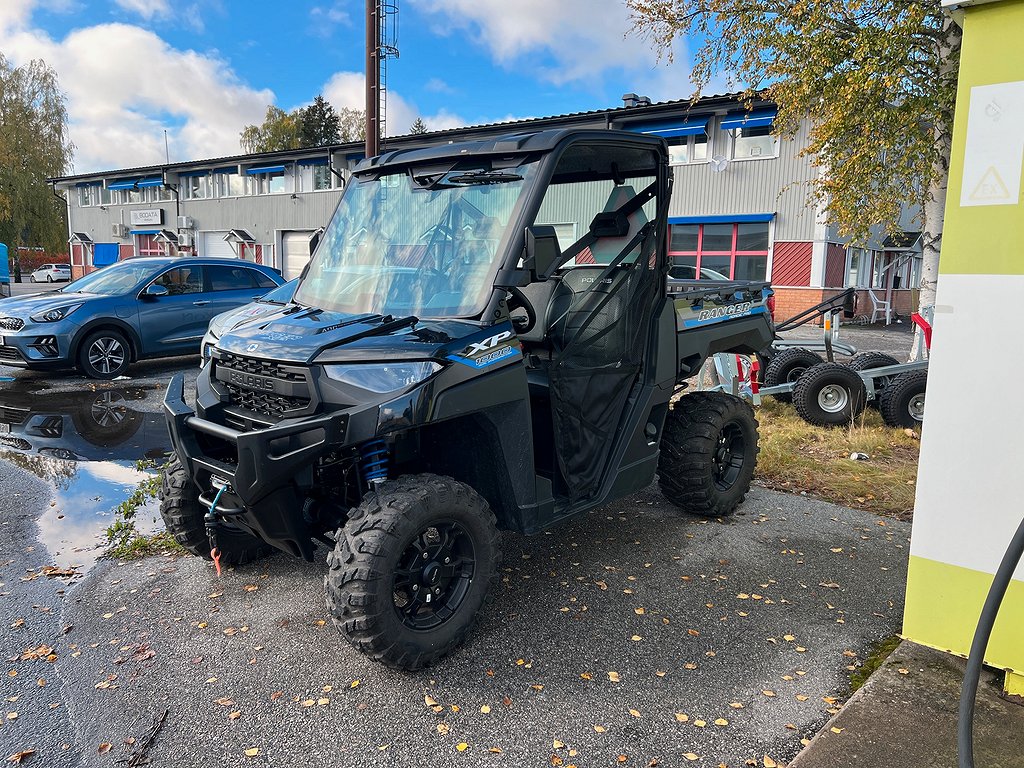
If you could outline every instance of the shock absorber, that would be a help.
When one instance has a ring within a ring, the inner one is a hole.
[[[364,482],[368,486],[373,486],[388,479],[389,461],[388,447],[386,441],[382,439],[375,439],[366,442],[360,446],[360,468]]]

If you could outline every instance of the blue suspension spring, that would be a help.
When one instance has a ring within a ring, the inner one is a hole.
[[[389,458],[387,444],[382,438],[368,441],[360,446],[361,462],[360,466],[364,482],[369,486],[376,482],[382,482],[388,478]]]

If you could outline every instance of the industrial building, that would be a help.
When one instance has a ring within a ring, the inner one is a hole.
[[[711,270],[736,279],[770,279],[776,287],[778,314],[787,317],[851,285],[862,288],[860,312],[884,318],[886,305],[904,316],[915,308],[920,264],[920,234],[912,231],[849,248],[828,223],[827,212],[808,203],[809,182],[821,171],[800,153],[807,145],[807,123],[789,138],[772,135],[775,106],[765,101],[744,102],[740,93],[658,103],[628,93],[618,108],[447,130],[387,139],[385,150],[492,137],[513,132],[564,127],[619,129],[657,134],[669,141],[675,180],[670,212],[670,252],[676,264]],[[244,258],[279,268],[288,278],[297,276],[310,257],[310,238],[328,222],[352,169],[364,156],[361,142],[315,148],[218,158],[76,175],[53,180],[58,191],[67,196],[71,261],[74,276],[131,256],[177,253]],[[567,232],[568,222],[552,221],[565,245],[581,234]]]

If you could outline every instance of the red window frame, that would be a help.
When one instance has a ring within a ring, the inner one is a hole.
[[[730,251],[718,250],[712,251],[703,249],[704,230],[706,223],[698,224],[697,241],[697,251],[671,251],[671,232],[669,239],[669,257],[674,261],[675,257],[696,257],[696,268],[698,276],[703,265],[703,256],[729,257],[729,270],[728,277],[735,280],[736,257],[764,257],[766,261],[766,274],[767,272],[767,259],[769,252],[767,248],[763,250],[737,250],[738,232],[739,223],[735,222],[731,224],[732,230]],[[727,222],[715,222],[711,225],[729,224]]]

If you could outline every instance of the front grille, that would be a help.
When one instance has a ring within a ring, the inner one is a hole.
[[[25,323],[21,318],[3,317],[0,320],[0,328],[6,330],[17,331],[22,329]]]
[[[232,384],[224,384],[230,395],[232,404],[249,411],[268,416],[279,417],[287,411],[294,411],[306,408],[310,402],[310,398],[303,398],[291,397],[246,389]]]
[[[0,422],[13,425],[22,424],[30,413],[30,409],[18,408],[12,406],[0,404]]]
[[[0,346],[0,360],[22,360],[22,357],[15,347],[5,346]]]
[[[276,418],[308,409],[312,400],[311,386],[306,368],[294,366],[216,351],[216,377],[227,391],[232,405],[251,413]],[[230,372],[272,379],[278,382],[276,392],[247,386],[245,381],[230,381]]]

